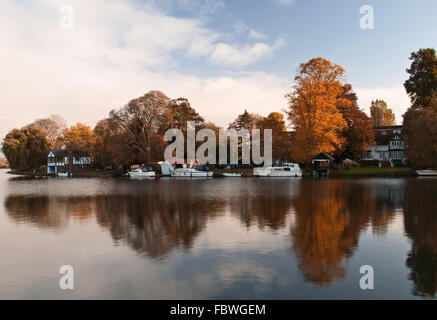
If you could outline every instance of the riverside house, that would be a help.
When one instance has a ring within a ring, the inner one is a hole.
[[[405,146],[402,136],[403,126],[381,126],[379,127],[374,127],[375,139],[374,143],[368,147],[363,160],[377,160],[380,167],[392,167],[406,165],[407,161],[405,154]]]
[[[71,149],[64,149],[60,150],[51,150],[48,155],[47,166],[47,174],[71,173],[83,171],[86,171],[90,169],[91,159],[90,155],[87,151]]]

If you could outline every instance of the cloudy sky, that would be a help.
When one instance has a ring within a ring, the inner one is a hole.
[[[386,0],[382,1],[338,0],[305,1],[301,0],[117,0],[0,0],[0,7],[0,134],[2,138],[12,127],[20,127],[38,118],[60,113],[71,124],[80,121],[93,125],[112,109],[121,107],[131,99],[155,89],[162,91],[171,98],[186,97],[207,120],[225,126],[245,109],[265,115],[272,111],[279,111],[286,108],[285,94],[289,91],[298,65],[314,57],[322,56],[344,67],[347,73],[346,79],[358,93],[360,106],[368,111],[371,99],[384,99],[395,112],[399,121],[409,102],[402,85],[407,76],[405,69],[409,66],[409,53],[423,47],[437,47],[437,18],[437,0]],[[360,25],[360,8],[363,4],[374,7],[375,23],[373,30],[361,30]],[[74,21],[73,29],[65,28],[66,22]],[[65,5],[71,6],[73,15]]]

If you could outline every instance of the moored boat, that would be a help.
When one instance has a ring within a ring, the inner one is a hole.
[[[208,170],[198,170],[194,168],[178,168],[171,172],[171,176],[174,177],[211,177],[213,176],[213,172]]]
[[[129,171],[128,173],[129,177],[133,178],[150,177],[155,177],[155,173],[151,167],[142,167],[134,170]]]
[[[242,175],[238,173],[223,173],[223,176],[226,177],[241,177]]]
[[[68,172],[64,172],[60,173],[57,173],[57,177],[62,177],[64,178],[69,177],[72,175]]]
[[[282,166],[274,167],[270,167],[254,168],[253,172],[254,176],[267,177],[301,177],[302,175],[302,171],[299,166],[299,164],[293,163],[284,163],[284,165]]]
[[[417,170],[416,173],[418,176],[437,176],[437,170],[433,170],[429,169],[427,170]]]

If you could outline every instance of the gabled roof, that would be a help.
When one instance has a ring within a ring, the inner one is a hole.
[[[49,154],[52,153],[56,157],[68,157],[69,151],[71,151],[73,157],[90,157],[90,155],[87,151],[75,149],[62,149],[60,150],[51,150]]]
[[[321,153],[312,159],[322,159],[322,160],[324,159],[334,161],[335,159],[330,155],[324,152]]]
[[[403,125],[395,125],[393,126],[375,126],[374,129],[377,130],[394,130],[403,129]]]

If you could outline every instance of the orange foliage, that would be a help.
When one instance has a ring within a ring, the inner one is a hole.
[[[344,141],[340,132],[348,125],[337,108],[337,101],[343,90],[340,80],[344,73],[344,69],[337,65],[333,64],[328,60],[321,58],[315,58],[304,64],[300,65],[297,76],[295,78],[296,83],[293,87],[292,92],[286,95],[289,101],[289,118],[295,130],[293,141],[293,145],[292,156],[295,161],[303,163],[309,163],[314,156],[321,152],[325,152],[329,153],[341,147]]]

